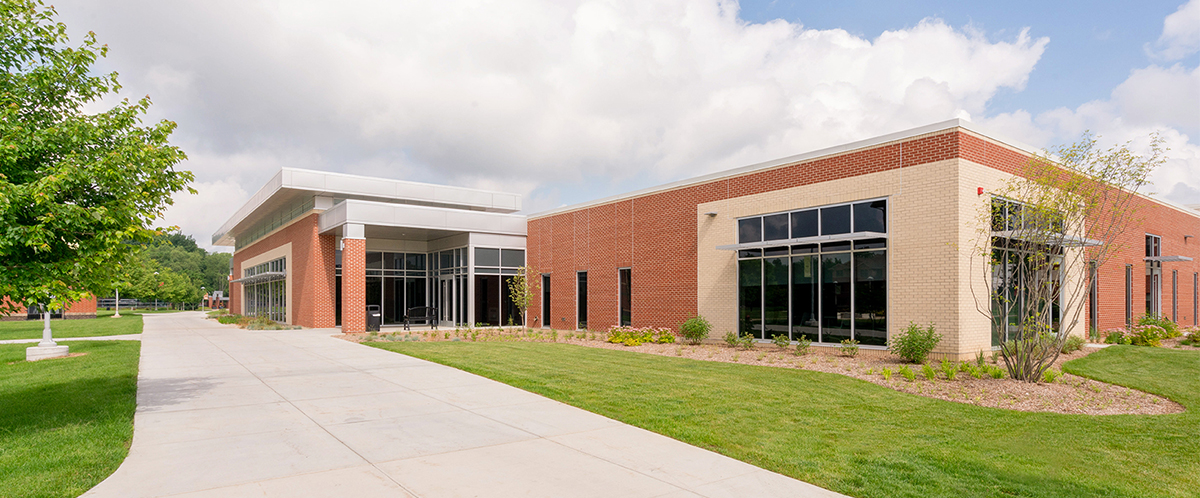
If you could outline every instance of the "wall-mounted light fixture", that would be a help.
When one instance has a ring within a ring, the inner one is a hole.
[[[717,216],[718,213],[715,211],[710,211],[703,214],[711,218]]]

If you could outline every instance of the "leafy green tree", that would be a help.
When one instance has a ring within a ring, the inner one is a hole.
[[[0,302],[0,312],[15,312],[25,303],[40,302],[56,307],[87,297],[90,292],[109,293],[119,278],[120,268],[142,244],[159,232],[153,226],[171,201],[171,194],[187,189],[194,175],[174,168],[186,155],[167,141],[176,125],[166,120],[144,127],[142,121],[151,103],[148,97],[136,101],[122,100],[106,111],[90,114],[84,109],[121,89],[115,73],[93,75],[91,66],[107,53],[107,46],[99,45],[91,32],[77,45],[70,45],[65,25],[54,20],[55,10],[36,0],[0,0],[0,294],[13,300]]]

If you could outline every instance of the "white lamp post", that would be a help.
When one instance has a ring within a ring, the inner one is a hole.
[[[205,288],[203,285],[201,288],[202,297],[200,303],[200,305],[198,309],[203,312],[204,297],[205,293]]]
[[[115,303],[115,313],[112,318],[120,318],[119,307],[119,300],[120,302],[119,293],[119,287],[118,287],[116,288],[115,289],[116,296]]]

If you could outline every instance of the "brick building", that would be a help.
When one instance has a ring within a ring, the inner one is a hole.
[[[229,307],[235,313],[267,313],[283,322],[362,331],[364,305],[381,304],[385,323],[398,321],[413,306],[438,307],[443,325],[520,322],[504,288],[517,267],[528,264],[541,274],[541,296],[529,311],[530,326],[600,330],[616,325],[675,327],[695,313],[714,323],[714,337],[735,330],[767,340],[777,333],[829,345],[852,337],[868,348],[884,348],[888,338],[909,323],[934,323],[944,336],[938,353],[963,358],[994,347],[1012,324],[994,323],[978,309],[989,306],[988,287],[1003,277],[988,276],[988,263],[973,251],[980,237],[995,237],[979,216],[1006,201],[990,194],[1019,172],[1036,150],[984,134],[967,121],[951,121],[531,215],[519,216],[519,195],[289,169],[282,170],[213,237],[216,245],[236,245]],[[1149,309],[1187,325],[1197,323],[1200,271],[1200,211],[1140,196],[1142,221],[1125,232],[1118,255],[1094,270],[1096,283],[1083,320],[1071,333],[1124,326]],[[1065,282],[1079,282],[1088,275],[1064,275]],[[1062,251],[1087,251],[1085,242]]]
[[[64,310],[54,310],[50,316],[54,319],[83,319],[96,318],[97,308],[97,299],[93,296],[77,302],[73,302]],[[5,315],[0,315],[0,321],[30,320],[41,319],[40,313],[37,309],[30,307],[24,312]],[[5,297],[0,299],[8,299]]]
[[[982,233],[980,214],[999,201],[989,194],[1018,172],[1036,150],[985,135],[967,121],[951,121],[532,215],[528,222],[529,263],[543,274],[544,296],[529,313],[544,324],[570,329],[583,324],[596,331],[615,325],[676,327],[694,313],[707,317],[714,325],[714,338],[734,329],[767,340],[777,333],[831,345],[852,337],[868,348],[884,348],[888,337],[910,323],[934,323],[944,336],[937,352],[951,357],[968,357],[997,345],[1006,332],[978,310],[989,305],[987,262],[973,251]],[[1142,224],[1126,230],[1117,255],[1097,270],[1098,284],[1082,322],[1072,333],[1083,334],[1091,324],[1101,329],[1120,327],[1150,309],[1188,325],[1197,323],[1197,289],[1200,284],[1200,212],[1142,196]],[[1150,239],[1157,240],[1156,252],[1146,253]]]

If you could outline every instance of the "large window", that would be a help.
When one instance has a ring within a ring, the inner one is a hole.
[[[261,316],[279,322],[286,322],[286,258],[279,258],[274,260],[253,266],[244,270],[243,289],[246,308],[244,314],[248,316]]]
[[[739,250],[737,255],[738,309],[738,332],[766,341],[781,334],[794,341],[803,337],[821,343],[838,343],[845,339],[855,339],[864,345],[884,346],[887,342],[887,238],[859,238],[843,234],[886,233],[886,200],[878,200],[787,213],[791,240],[818,235],[842,235],[848,240],[835,240],[823,243],[801,243]],[[764,234],[769,233],[767,221],[778,214],[739,220],[739,234],[761,227]],[[759,220],[748,229],[741,222]]]
[[[1028,245],[1020,242],[1010,244],[1010,240],[995,237],[993,241],[992,259],[992,305],[993,323],[992,344],[995,348],[1005,341],[1015,339],[1030,316],[1040,316],[1043,324],[1056,332],[1061,325],[1062,249],[1057,251],[1027,252]]]
[[[737,223],[738,243],[747,243],[794,240],[820,236],[839,235],[854,233],[867,233],[882,234],[887,232],[886,200],[874,200],[863,202],[829,206],[789,212],[756,216],[739,219]]]
[[[503,325],[523,325],[523,318],[510,293],[511,284],[520,267],[525,266],[525,251],[521,249],[508,249],[475,247],[473,265],[475,274],[474,289],[474,323],[494,326]]]
[[[631,300],[632,296],[631,281],[631,268],[622,268],[618,270],[619,287],[618,292],[619,296],[619,326],[632,326]]]
[[[1146,314],[1151,315],[1162,316],[1162,261],[1146,261],[1145,289],[1146,297]],[[1155,235],[1147,234],[1145,238],[1145,257],[1156,257],[1161,256],[1161,237]]]
[[[1178,270],[1172,270],[1172,321],[1178,323]]]

